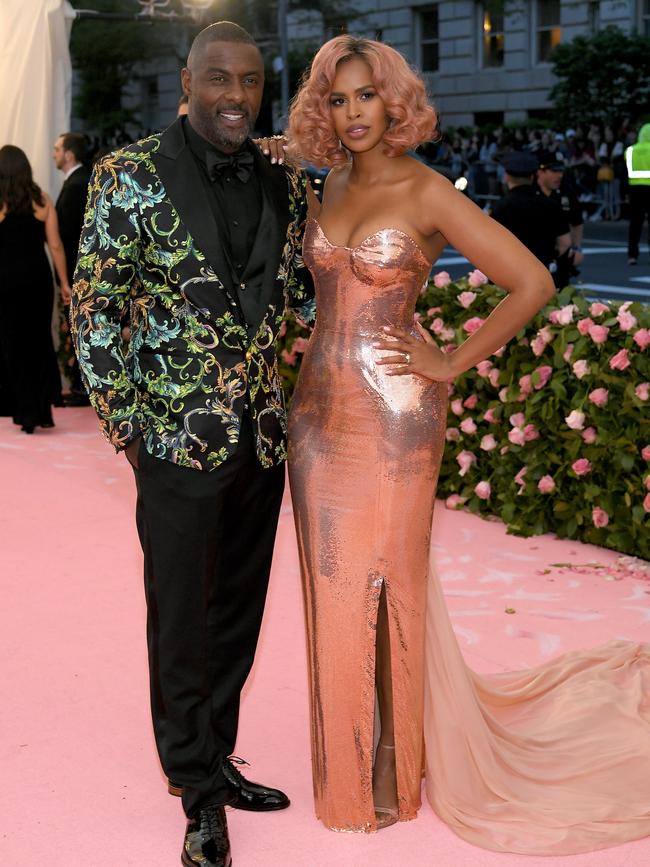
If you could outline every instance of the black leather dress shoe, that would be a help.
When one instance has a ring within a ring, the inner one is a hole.
[[[224,806],[209,806],[200,810],[196,816],[188,820],[181,859],[181,863],[187,867],[232,867],[232,862],[226,817]]]
[[[290,804],[289,798],[280,790],[268,787],[246,780],[236,766],[249,765],[246,761],[234,755],[224,760],[223,767],[224,774],[231,790],[232,799],[229,805],[237,809],[261,812],[280,810],[287,808]],[[181,796],[183,791],[182,786],[169,780],[168,785],[168,790],[172,795]]]

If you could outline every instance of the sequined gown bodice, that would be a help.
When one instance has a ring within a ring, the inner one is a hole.
[[[302,254],[316,281],[317,324],[305,353],[289,416],[289,470],[304,592],[308,640],[313,776],[316,813],[330,829],[370,832],[376,828],[372,790],[375,713],[375,641],[379,600],[385,590],[388,613],[399,819],[414,819],[419,805],[425,741],[427,796],[436,813],[463,839],[492,850],[530,854],[566,854],[602,848],[650,834],[650,645],[617,640],[596,648],[564,654],[532,670],[479,675],[467,668],[452,629],[440,583],[429,559],[431,522],[445,433],[447,386],[412,375],[388,377],[372,345],[386,324],[411,330],[416,299],[430,267],[423,251],[401,230],[385,228],[352,247],[332,245],[317,222],[308,222]],[[434,863],[436,852],[426,852],[420,863]]]

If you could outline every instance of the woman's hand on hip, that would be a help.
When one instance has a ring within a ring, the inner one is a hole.
[[[374,348],[392,353],[377,360],[377,364],[390,366],[386,373],[394,376],[415,374],[436,381],[446,381],[454,378],[458,373],[453,367],[450,354],[442,351],[434,341],[429,332],[416,322],[421,339],[415,337],[403,330],[391,327],[384,327],[383,330],[389,339],[372,343]]]

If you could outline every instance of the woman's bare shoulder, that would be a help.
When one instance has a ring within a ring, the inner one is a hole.
[[[35,201],[32,201],[33,212],[37,219],[44,221],[46,220],[53,207],[52,201],[49,195],[43,191],[42,194],[43,205]]]

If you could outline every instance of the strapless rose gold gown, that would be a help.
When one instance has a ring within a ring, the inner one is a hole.
[[[533,854],[565,854],[596,849],[650,834],[650,646],[618,641],[586,652],[570,653],[530,671],[479,677],[465,666],[451,626],[439,582],[429,563],[430,531],[446,421],[447,386],[413,376],[391,377],[375,363],[379,352],[371,347],[385,324],[411,329],[417,296],[431,265],[413,240],[397,229],[384,229],[353,248],[331,245],[316,220],[308,222],[302,254],[316,281],[318,319],[303,362],[289,417],[289,469],[305,597],[309,659],[313,774],[316,813],[329,828],[348,831],[376,830],[372,792],[375,644],[378,604],[382,585],[386,591],[390,635],[399,819],[413,819],[420,804],[423,736],[426,742],[427,795],[435,810],[459,836],[488,849]]]

